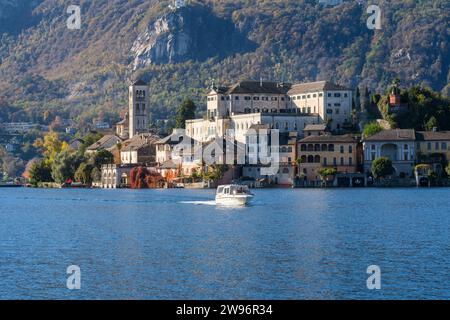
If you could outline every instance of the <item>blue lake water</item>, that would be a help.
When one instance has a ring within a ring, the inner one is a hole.
[[[215,192],[210,190],[60,190],[0,189],[0,299],[356,299],[416,299],[450,299],[450,189],[427,189],[257,190],[254,206],[238,209],[224,209],[210,204]],[[367,269],[371,264],[381,267],[382,290],[373,291],[366,289]],[[66,286],[66,268],[77,264],[81,269],[81,290],[69,291]]]

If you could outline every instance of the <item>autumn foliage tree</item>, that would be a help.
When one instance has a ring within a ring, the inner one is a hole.
[[[130,174],[131,186],[132,189],[138,189],[157,188],[162,186],[164,182],[164,178],[158,173],[151,171],[144,167],[140,166],[132,169]]]

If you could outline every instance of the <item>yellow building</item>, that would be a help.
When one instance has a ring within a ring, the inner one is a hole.
[[[359,145],[359,139],[353,135],[323,135],[321,136],[309,136],[299,141],[298,146],[298,159],[300,160],[299,169],[300,174],[306,177],[308,181],[317,181],[321,180],[319,172],[321,168],[333,168],[337,169],[338,173],[354,173],[359,172],[359,166],[362,162],[362,151]]]
[[[424,164],[432,164],[443,165],[450,161],[450,131],[432,131],[430,132],[416,132],[416,153],[417,163]],[[439,170],[438,166],[434,168]]]

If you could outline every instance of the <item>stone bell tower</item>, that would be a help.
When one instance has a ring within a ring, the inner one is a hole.
[[[129,119],[129,139],[140,133],[144,133],[148,132],[149,128],[148,122],[149,120],[148,114],[149,104],[149,89],[148,84],[141,80],[137,80],[129,86],[129,113],[128,111]]]

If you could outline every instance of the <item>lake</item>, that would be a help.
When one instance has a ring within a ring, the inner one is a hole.
[[[0,299],[419,299],[450,299],[450,189],[295,189],[255,190],[256,196],[253,206],[234,209],[219,208],[213,205],[214,190],[50,190],[21,188],[17,189],[0,189]],[[81,289],[72,291],[66,288],[67,268],[72,264],[81,268]],[[366,283],[370,264],[381,268],[381,290],[368,290]]]

